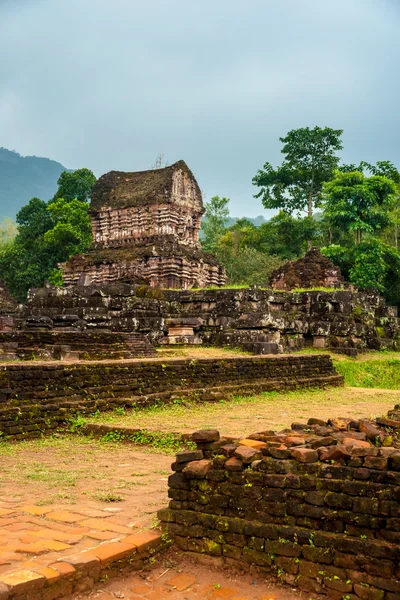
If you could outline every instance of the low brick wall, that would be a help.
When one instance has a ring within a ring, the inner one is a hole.
[[[218,556],[223,562],[253,565],[273,573],[281,580],[308,592],[327,594],[329,598],[377,600],[398,600],[400,596],[400,448],[386,446],[396,442],[395,430],[400,431],[400,410],[390,411],[392,431],[368,420],[334,419],[328,423],[312,418],[307,425],[294,424],[293,431],[278,433],[266,431],[235,442],[221,439],[217,431],[196,432],[191,438],[197,442],[197,450],[179,453],[172,467],[175,472],[169,479],[170,508],[158,511],[164,530],[168,531],[181,550]],[[373,445],[377,438],[380,446]]]
[[[334,370],[330,357],[326,355],[232,358],[221,360],[210,359],[196,360],[170,360],[163,362],[159,360],[129,361],[110,361],[69,364],[61,363],[47,364],[23,363],[0,366],[0,435],[18,438],[39,436],[43,430],[56,428],[75,412],[92,412],[98,410],[108,410],[118,406],[147,405],[155,400],[167,402],[175,398],[190,397],[200,400],[212,400],[227,397],[233,394],[249,394],[254,392],[310,386],[341,385],[343,380]]]
[[[128,333],[103,330],[87,331],[73,330],[67,327],[64,331],[35,329],[6,331],[0,331],[0,360],[5,358],[26,360],[45,359],[67,359],[90,360],[121,359],[151,357],[156,357],[156,350],[145,335],[132,332]],[[67,326],[71,321],[66,321]]]

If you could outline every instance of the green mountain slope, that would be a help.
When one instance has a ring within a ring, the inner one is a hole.
[[[16,214],[23,205],[27,204],[32,197],[38,197],[43,200],[47,201],[52,197],[57,189],[57,180],[61,172],[67,170],[63,165],[50,159],[33,156],[24,157],[16,152],[8,150],[4,148],[0,148],[0,218],[7,217],[15,218]]]

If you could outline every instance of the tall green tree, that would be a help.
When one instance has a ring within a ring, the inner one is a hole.
[[[92,188],[96,180],[96,178],[91,170],[83,168],[72,172],[66,171],[62,172],[57,182],[59,188],[51,201],[55,201],[61,198],[68,202],[74,199],[84,202],[90,201],[91,197]]]
[[[18,212],[16,219],[18,226],[18,232],[12,243],[5,246],[0,253],[0,271],[5,282],[11,293],[17,300],[24,301],[29,288],[41,286],[49,274],[54,265],[54,258],[45,250],[44,235],[51,227],[51,217],[47,209],[47,204],[38,198],[32,198],[29,203]]]
[[[252,247],[245,247],[240,249],[234,254],[222,250],[218,255],[226,270],[228,284],[241,285],[250,285],[267,286],[269,277],[273,270],[280,266],[285,261],[275,256],[271,256]]]
[[[229,209],[228,207],[230,200],[229,198],[213,196],[210,201],[205,204],[205,211],[202,223],[202,232],[203,236],[202,245],[205,250],[211,252],[215,252],[218,246],[218,241],[220,237],[224,232],[229,218]]]
[[[266,223],[262,224],[258,229],[259,244],[258,249],[262,250],[268,254],[278,256],[287,260],[293,259],[302,256],[306,251],[309,240],[316,245],[320,244],[321,230],[320,222],[311,217],[296,218],[282,210]]]
[[[341,136],[344,130],[335,130],[327,127],[321,128],[317,126],[312,129],[308,127],[292,130],[285,137],[279,139],[283,144],[282,152],[285,158],[281,165],[274,169],[270,163],[266,162],[263,169],[259,170],[253,179],[253,184],[261,189],[254,197],[261,198],[264,208],[273,209],[283,209],[289,213],[307,211],[309,218],[313,215],[314,208],[321,206],[321,196],[323,183],[332,179],[339,162],[338,151],[342,149]]]
[[[389,212],[392,208],[396,191],[396,186],[392,179],[379,175],[366,176],[362,171],[345,172],[337,171],[334,179],[324,184],[324,213],[329,221],[343,230],[353,232],[356,244],[360,244],[364,233],[375,234],[390,224]]]
[[[22,207],[17,216],[18,231],[13,241],[0,248],[0,272],[12,295],[20,301],[25,301],[29,288],[42,286],[45,279],[49,279],[54,283],[61,282],[61,273],[58,268],[58,264],[67,260],[76,253],[84,252],[89,248],[91,241],[91,226],[88,210],[89,204],[85,200],[90,194],[95,178],[89,169],[81,169],[73,173],[66,173],[67,177],[60,175],[59,188],[54,198],[47,203],[37,198],[32,198],[26,206]],[[65,193],[68,198],[62,198],[61,193]]]
[[[75,199],[68,201],[62,198],[48,205],[47,209],[50,214],[52,227],[44,234],[43,241],[47,251],[53,255],[56,262],[63,262],[73,255],[87,251],[92,241],[91,226],[91,222],[88,213],[89,204]]]

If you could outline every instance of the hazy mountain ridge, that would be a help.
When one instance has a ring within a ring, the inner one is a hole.
[[[57,181],[62,171],[72,171],[66,168],[60,163],[45,157],[29,156],[23,156],[15,151],[0,147],[0,218],[7,217],[14,218],[21,207],[27,204],[31,198],[37,197],[45,201],[49,200],[57,190]],[[268,221],[260,215],[254,218],[248,217],[229,217],[227,227],[234,225],[240,218],[245,218],[257,226]]]
[[[47,201],[53,196],[57,189],[57,181],[61,172],[68,170],[62,164],[48,158],[32,156],[22,156],[18,153],[4,148],[0,148],[0,218],[7,216],[14,218],[21,207],[28,203],[32,197],[38,197],[43,200]]]

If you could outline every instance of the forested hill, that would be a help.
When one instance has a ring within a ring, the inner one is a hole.
[[[33,156],[28,156],[24,157],[16,152],[8,150],[4,148],[0,148],[0,218],[7,217],[15,218],[16,213],[23,205],[27,204],[32,197],[38,197],[43,200],[47,201],[53,196],[57,189],[57,181],[61,172],[67,170],[63,165],[50,159]]]

